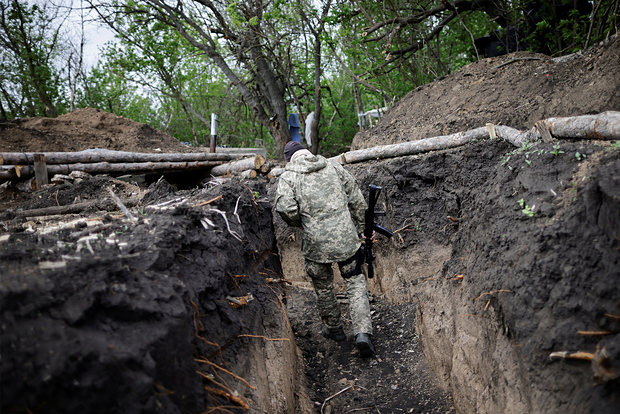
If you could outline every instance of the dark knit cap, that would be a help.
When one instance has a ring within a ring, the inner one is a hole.
[[[284,155],[287,162],[290,162],[291,158],[295,152],[305,149],[303,145],[297,141],[291,141],[286,144],[286,145],[284,149]]]

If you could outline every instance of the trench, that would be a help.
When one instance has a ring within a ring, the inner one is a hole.
[[[519,413],[528,412],[615,412],[620,401],[619,340],[620,324],[617,317],[620,259],[620,198],[618,153],[582,142],[562,143],[567,153],[586,152],[592,161],[583,164],[570,157],[556,157],[550,145],[540,144],[528,152],[518,152],[505,143],[477,142],[460,149],[346,167],[358,180],[366,198],[369,183],[383,187],[378,207],[388,213],[379,222],[397,233],[392,239],[380,239],[376,246],[375,279],[368,282],[368,290],[381,299],[377,306],[398,309],[395,319],[414,330],[422,351],[417,360],[429,366],[417,366],[409,359],[410,368],[399,373],[378,369],[388,380],[429,370],[428,389],[438,388],[444,391],[433,394],[435,407],[462,413],[491,412]],[[424,412],[417,399],[401,399],[397,391],[386,393],[370,381],[361,384],[377,392],[375,398],[331,400],[336,413],[374,404],[380,412]],[[280,260],[286,275],[301,285],[306,284],[300,248],[301,233],[284,227],[275,217]],[[348,363],[359,380],[368,366],[354,362],[355,354],[344,352],[347,362],[336,363],[340,369]],[[552,355],[575,353],[586,348],[591,360],[562,359]],[[322,342],[302,328],[300,343],[309,342],[314,345]],[[402,346],[404,351],[408,344],[390,344],[387,336],[378,334],[379,347]],[[319,402],[341,389],[337,387],[315,393]],[[536,213],[527,215],[519,200],[536,209]],[[342,355],[328,346],[325,352],[336,359]],[[325,386],[326,379],[309,378],[314,385]],[[317,358],[304,351],[307,363]],[[339,377],[328,369],[328,376]]]
[[[615,412],[619,397],[618,366],[620,322],[617,318],[620,220],[618,151],[579,143],[565,144],[565,150],[587,154],[587,163],[541,151],[512,155],[510,169],[504,163],[509,144],[477,142],[460,149],[348,167],[365,191],[370,183],[383,187],[378,206],[388,213],[379,222],[397,234],[376,244],[376,278],[367,285],[373,296],[373,322],[377,322],[377,359],[359,359],[350,340],[338,345],[319,336],[318,320],[300,252],[301,234],[284,226],[271,212],[272,184],[223,180],[199,190],[152,189],[154,200],[187,198],[158,210],[145,209],[135,225],[96,211],[85,214],[80,225],[53,233],[13,231],[0,244],[2,310],[2,411],[121,413],[150,412],[185,413],[210,411],[271,413],[380,412]],[[105,234],[79,245],[71,235],[86,225],[90,213],[109,224]],[[550,352],[585,350],[599,356],[592,361],[549,358]],[[524,215],[518,199],[537,206],[534,217]],[[579,335],[578,330],[605,332],[601,335]],[[43,229],[44,221],[29,224]]]

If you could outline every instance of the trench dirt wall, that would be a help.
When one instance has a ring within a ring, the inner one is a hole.
[[[284,273],[269,254],[276,252],[268,200],[261,185],[210,183],[204,189],[175,194],[163,185],[151,189],[134,212],[140,221],[135,226],[119,215],[106,213],[101,203],[110,184],[120,196],[133,197],[131,186],[100,176],[26,196],[12,186],[0,188],[0,199],[12,208],[50,207],[89,201],[93,206],[76,217],[19,219],[0,211],[1,410],[23,412],[202,412],[217,407],[233,412],[245,412],[237,398],[250,402],[250,412],[314,412],[349,383],[357,389],[332,399],[336,412],[351,412],[353,406],[431,412],[451,412],[452,400],[439,395],[440,404],[427,404],[436,390],[426,390],[417,336],[421,339],[427,359],[460,412],[613,412],[618,403],[619,317],[619,150],[606,143],[566,141],[517,150],[502,142],[483,141],[449,151],[350,166],[365,191],[370,183],[383,186],[379,207],[388,212],[379,222],[397,233],[394,238],[376,243],[377,273],[368,290],[400,305],[387,307],[380,297],[374,302],[379,358],[368,361],[356,359],[352,343],[334,344],[322,339],[310,294],[294,302],[266,279],[283,273],[308,287],[300,252],[301,234],[276,227]],[[522,52],[477,62],[415,90],[389,111],[378,125],[356,136],[352,147],[362,148],[463,131],[489,122],[525,129],[546,116],[579,115],[620,109],[620,39],[614,36],[591,49],[558,60]],[[82,109],[54,120],[36,118],[0,123],[2,151],[80,150],[97,147],[133,151],[185,152],[191,149],[152,129],[97,110]],[[193,203],[155,212],[141,208],[179,196]],[[92,221],[111,226],[88,241],[73,236],[89,227]],[[550,358],[552,352],[594,353],[594,360]],[[254,299],[237,310],[225,296],[246,297],[251,292]],[[303,386],[305,376],[318,387],[311,405]],[[307,361],[307,376],[297,371],[301,364],[292,329]],[[281,310],[297,308],[298,318],[291,328]],[[47,232],[49,225],[71,220],[71,225],[60,231]],[[230,223],[208,205],[226,213]],[[240,220],[233,218],[238,199]],[[221,194],[223,199],[199,206]]]
[[[265,190],[251,189],[232,179],[210,182],[206,188],[173,194],[165,180],[153,185],[143,197],[144,202],[136,212],[137,224],[94,208],[69,222],[55,222],[53,217],[9,220],[9,234],[0,241],[0,307],[2,319],[1,412],[67,413],[72,412],[107,413],[178,413],[201,412],[218,407],[226,412],[244,412],[242,401],[254,412],[287,413],[308,411],[304,395],[300,357],[285,311],[286,296],[280,286],[267,280],[283,276],[276,255],[270,205],[256,197]],[[57,188],[61,201],[72,190],[83,197],[88,196],[86,181],[93,181],[93,195],[111,186],[122,198],[138,188],[105,176],[83,181],[82,185]],[[35,194],[34,203],[56,205],[56,189]],[[108,226],[84,239],[73,235],[88,229],[89,224]],[[228,297],[249,302],[236,308]],[[177,200],[155,209],[149,205],[173,200]],[[7,220],[12,212],[6,211],[2,219]]]
[[[556,145],[540,143],[530,148],[517,150],[503,142],[483,141],[459,149],[383,162],[376,165],[377,175],[364,175],[365,167],[352,167],[365,186],[370,183],[383,187],[383,202],[388,215],[382,222],[397,232],[395,238],[378,243],[379,283],[393,301],[411,300],[418,305],[416,326],[429,362],[446,388],[450,390],[459,412],[614,412],[619,405],[620,340],[620,150],[596,143],[562,142]],[[549,358],[552,352],[596,352],[595,361]]]

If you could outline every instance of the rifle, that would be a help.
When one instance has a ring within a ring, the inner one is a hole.
[[[381,216],[385,216],[385,211],[375,211],[376,203],[380,192],[382,188],[371,184],[369,186],[369,200],[368,207],[365,212],[365,227],[363,233],[365,237],[362,249],[368,270],[368,278],[374,278],[374,271],[373,262],[374,258],[372,254],[372,240],[373,232],[378,232],[388,237],[392,237],[393,233],[385,228],[377,224],[374,217]]]

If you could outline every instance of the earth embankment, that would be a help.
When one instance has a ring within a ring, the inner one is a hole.
[[[297,348],[284,309],[285,294],[279,285],[267,280],[281,278],[281,269],[276,256],[269,204],[256,198],[262,190],[255,191],[234,180],[214,180],[200,189],[175,193],[165,181],[159,181],[144,193],[137,187],[108,177],[91,177],[78,184],[36,193],[33,202],[53,204],[65,197],[104,197],[109,187],[123,198],[135,190],[144,202],[134,210],[136,220],[99,210],[96,205],[80,215],[20,218],[3,222],[10,228],[0,241],[2,338],[2,412],[65,413],[189,413],[206,411],[243,412],[251,405],[253,412],[304,412],[305,401],[296,386],[301,386]]]
[[[598,45],[571,55],[557,58],[526,52],[519,52],[494,58],[483,59],[462,68],[450,75],[418,87],[394,105],[375,127],[358,133],[353,140],[352,149],[368,148],[379,145],[391,144],[456,133],[484,126],[488,123],[526,130],[544,118],[596,114],[611,110],[616,111],[620,109],[620,59],[620,36],[616,35]]]
[[[619,405],[620,335],[620,149],[593,143],[562,143],[559,155],[551,144],[539,144],[527,150],[515,150],[502,142],[479,142],[460,150],[381,163],[378,175],[364,179],[384,187],[388,224],[394,229],[401,229],[395,238],[382,246],[379,262],[382,286],[387,296],[398,302],[414,300],[418,307],[416,326],[426,357],[446,388],[450,390],[460,412],[614,412]],[[573,354],[580,351],[594,354],[594,361],[549,357],[554,352]]]
[[[397,235],[379,244],[378,265],[382,290],[392,301],[418,304],[416,326],[427,358],[446,389],[451,390],[457,410],[464,412],[614,412],[619,405],[620,345],[620,185],[618,145],[608,142],[564,140],[517,149],[498,141],[471,143],[464,148],[349,167],[366,187],[370,183],[383,186],[383,208],[389,213],[384,221]],[[615,36],[587,51],[557,59],[523,53],[483,60],[467,66],[452,75],[416,89],[392,108],[376,127],[356,135],[353,148],[363,148],[459,132],[493,123],[525,130],[549,116],[571,116],[620,110],[620,79],[614,75],[620,68],[620,39]]]

